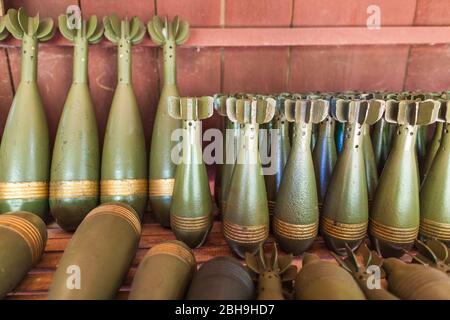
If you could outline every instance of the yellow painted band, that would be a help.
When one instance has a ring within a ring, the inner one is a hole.
[[[192,251],[176,243],[172,242],[167,242],[165,243],[158,244],[153,247],[147,252],[146,256],[167,255],[173,256],[180,260],[184,263],[188,264],[192,268],[196,268],[196,261]]]
[[[436,238],[441,240],[450,241],[450,223],[442,223],[434,221],[429,219],[423,218],[420,222],[420,228],[419,230],[420,234],[430,237]]]
[[[75,198],[94,197],[98,196],[99,189],[99,185],[98,181],[92,180],[82,180],[78,181],[50,181],[49,196],[50,200],[59,199],[70,199]]]
[[[387,226],[376,221],[370,218],[370,223],[369,230],[371,235],[377,238],[387,241],[397,243],[410,243],[414,241],[417,237],[419,229],[419,226],[412,228],[402,228]]]
[[[147,191],[148,181],[145,179],[125,179],[121,180],[102,180],[100,183],[101,196],[147,196]]]
[[[189,231],[197,231],[207,229],[210,225],[212,220],[212,216],[210,214],[206,216],[198,217],[184,217],[174,214],[170,214],[170,221],[172,229],[182,230]]]
[[[268,225],[246,226],[231,223],[225,220],[223,222],[223,228],[224,236],[229,239],[236,242],[241,243],[255,243],[263,241],[268,237],[269,230]]]
[[[35,265],[44,251],[45,244],[38,229],[29,221],[23,218],[16,216],[8,214],[0,215],[0,228],[6,228],[13,231],[23,238],[27,244],[30,250],[31,256],[32,264]]]
[[[274,214],[275,207],[276,203],[275,201],[268,201],[268,209],[270,214]]]
[[[172,196],[173,192],[174,184],[175,180],[173,178],[169,179],[150,179],[149,182],[149,196]]]
[[[288,239],[299,240],[304,240],[314,238],[317,236],[318,231],[319,221],[309,224],[301,225],[303,224],[293,224],[285,222],[274,216],[273,223],[274,233]]]
[[[48,198],[48,182],[38,181],[34,182],[6,182],[0,183],[0,200],[19,199],[44,199]]]
[[[325,233],[335,238],[345,240],[358,240],[364,238],[367,232],[368,222],[358,223],[354,224],[344,223],[338,222],[322,216],[321,219],[321,230]]]
[[[141,224],[139,219],[136,213],[127,208],[123,206],[112,204],[105,204],[100,206],[90,211],[88,215],[86,216],[85,220],[91,218],[95,216],[104,215],[114,215],[124,219],[130,224],[138,237],[140,237],[141,231]]]

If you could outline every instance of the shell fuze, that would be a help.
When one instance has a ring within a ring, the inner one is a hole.
[[[54,274],[47,298],[53,300],[105,300],[115,298],[119,288],[129,269],[138,247],[141,231],[140,216],[131,206],[121,203],[105,203],[92,210],[85,218],[79,226],[68,244]]]
[[[237,159],[230,183],[227,203],[223,217],[223,230],[226,241],[235,254],[243,258],[246,252],[255,253],[258,249],[260,244],[266,241],[269,231],[269,216],[265,184],[263,175],[258,147],[258,133],[259,125],[270,121],[274,115],[276,101],[272,98],[255,98],[238,99],[231,97],[226,100],[227,115],[230,120],[241,124],[241,131]]]
[[[358,253],[361,253],[363,263],[360,262],[357,257],[348,245],[346,247],[347,253],[347,257],[345,260],[341,257],[332,252],[331,253],[339,264],[342,267],[350,273],[361,289],[364,293],[367,299],[372,300],[398,300],[398,298],[379,285],[378,289],[376,286],[371,287],[372,284],[371,277],[375,275],[367,270],[375,266],[379,270],[381,277],[382,273],[381,267],[383,260],[378,257],[376,253],[369,250],[365,244],[362,244],[358,249]]]
[[[386,105],[385,119],[390,123],[398,124],[392,148],[381,175],[374,198],[370,214],[370,221],[369,232],[372,244],[379,254],[384,257],[404,255],[404,249],[409,250],[413,245],[419,231],[420,214],[419,199],[419,173],[415,146],[417,129],[418,125],[427,125],[435,122],[438,115],[440,102],[432,100],[419,101],[415,100],[387,100]]]
[[[284,290],[283,284],[287,283],[291,286],[297,275],[297,268],[292,264],[293,254],[280,256],[279,257],[276,244],[274,243],[272,252],[270,256],[264,254],[264,249],[262,244],[257,255],[246,253],[245,261],[247,266],[252,272],[254,281],[257,283],[257,300],[284,300],[288,294]]]
[[[48,41],[55,33],[54,23],[52,18],[40,19],[38,15],[30,18],[22,7],[18,10],[9,9],[7,15],[2,20],[9,32],[17,39],[22,40],[21,59],[21,76],[4,129],[0,147],[0,213],[23,210],[32,212],[44,219],[48,208],[48,186],[50,163],[49,132],[43,105],[37,83],[38,42]]]
[[[184,298],[192,278],[196,270],[196,261],[192,251],[182,242],[173,240],[161,243],[154,246],[149,250],[139,265],[133,280],[129,296],[129,300],[179,300]]]
[[[62,228],[69,231],[76,229],[88,212],[97,206],[99,193],[100,155],[97,124],[93,104],[88,85],[88,46],[99,42],[103,36],[103,24],[99,23],[95,14],[86,21],[82,21],[80,29],[69,29],[67,25],[67,16],[62,14],[59,18],[59,30],[65,38],[74,43],[73,66],[73,81],[67,96],[62,115],[59,123],[54,146],[50,174],[49,202],[51,214]]]
[[[364,154],[364,141],[362,132],[365,124],[372,125],[380,119],[384,110],[384,101],[375,99],[367,100],[351,100],[339,98],[333,101],[331,113],[337,121],[346,123],[344,145],[336,164],[328,188],[321,217],[321,232],[328,247],[333,251],[339,254],[345,255],[347,243],[353,250],[357,248],[366,235],[369,215],[368,200],[368,193]]]
[[[290,152],[289,127],[289,123],[286,118],[283,111],[286,98],[288,97],[287,94],[281,94],[275,97],[276,101],[276,108],[274,116],[271,122],[267,123],[266,134],[264,135],[267,139],[267,144],[268,149],[265,153],[269,156],[271,160],[269,164],[275,172],[274,174],[268,174],[264,176],[265,180],[268,200],[269,213],[273,215],[276,203],[276,199],[280,186],[285,166]],[[260,140],[262,136],[260,127]]]
[[[148,192],[147,168],[145,138],[140,114],[132,84],[131,62],[132,56],[132,45],[139,43],[145,35],[145,27],[137,17],[133,17],[130,21],[127,19],[120,21],[116,16],[112,15],[104,18],[105,37],[117,46],[118,82],[115,90],[107,123],[103,147],[101,167],[100,199],[102,203],[114,201],[124,202],[130,205],[142,216],[147,207]]]
[[[249,300],[255,298],[255,287],[250,273],[237,259],[229,257],[216,257],[203,264],[195,274],[186,297],[187,300]]]
[[[318,233],[319,217],[317,190],[312,156],[310,146],[312,125],[323,121],[327,117],[329,105],[327,100],[317,99],[286,99],[284,105],[283,112],[288,122],[295,122],[291,151],[288,158],[277,197],[273,222],[273,232],[282,249],[287,252],[297,255],[308,249],[313,242]]]
[[[180,21],[177,16],[170,22],[165,18],[163,22],[158,16],[154,16],[147,26],[148,31],[152,39],[155,43],[163,48],[163,85],[158,105],[154,123],[150,150],[149,169],[149,198],[152,211],[160,223],[166,227],[170,227],[170,207],[172,196],[176,166],[171,159],[171,150],[177,144],[171,138],[172,132],[176,129],[181,127],[181,120],[170,117],[168,113],[168,96],[179,96],[177,85],[176,68],[176,46],[182,44],[188,39],[189,31],[189,24],[184,21]]]
[[[170,219],[171,227],[177,238],[187,244],[189,247],[194,248],[201,246],[205,240],[208,233],[212,226],[213,214],[213,209],[208,177],[205,164],[203,161],[202,146],[202,120],[209,118],[213,115],[213,97],[204,96],[206,97],[168,97],[168,112],[171,117],[182,120],[183,126],[182,157],[181,161],[177,166],[170,210]]]
[[[220,167],[221,176],[220,177],[220,184],[216,189],[218,193],[218,207],[222,213],[225,211],[226,201],[229,191],[229,187],[232,174],[233,173],[236,160],[236,149],[238,151],[240,131],[240,123],[232,121],[227,117],[226,106],[226,99],[230,96],[224,95],[214,95],[214,107],[218,114],[223,117],[223,151],[223,163]]]
[[[331,262],[322,260],[317,256],[313,254],[305,253],[300,271],[297,276],[295,283],[295,291],[294,295],[297,300],[365,300],[365,295],[353,278],[351,274],[336,264]]]
[[[439,114],[437,118],[438,124],[443,126],[440,144],[420,190],[420,222],[419,237],[425,239],[436,238],[443,242],[450,247],[450,100],[439,100],[440,106]]]
[[[32,213],[23,211],[1,214],[0,217],[0,290],[0,299],[3,299],[7,293],[13,290],[33,267],[38,263],[44,251],[47,239],[47,232],[45,223],[39,217]]]

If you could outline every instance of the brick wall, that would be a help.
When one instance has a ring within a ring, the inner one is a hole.
[[[213,94],[221,91],[296,92],[315,90],[331,91],[340,90],[442,90],[450,88],[450,45],[421,45],[349,46],[245,47],[244,43],[242,47],[184,47],[178,49],[178,78],[180,90],[183,95]],[[374,4],[381,6],[382,26],[450,26],[450,2],[446,0],[225,0],[24,0],[5,0],[5,8],[24,6],[31,14],[39,11],[41,15],[55,18],[64,11],[69,4],[79,4],[85,15],[95,14],[101,17],[114,12],[123,17],[137,15],[147,22],[154,13],[172,16],[177,13],[194,27],[208,28],[265,27],[325,27],[340,26],[345,27],[364,26],[367,18],[367,5]],[[40,47],[39,58],[39,81],[53,139],[71,79],[72,65],[72,49],[67,46],[58,46],[50,44]],[[146,136],[149,144],[160,84],[161,66],[158,47],[138,46],[133,49],[133,80],[144,124]],[[113,47],[95,45],[90,47],[90,61],[89,76],[101,137],[103,136],[116,79],[116,53]],[[0,50],[0,128],[2,131],[12,99],[13,91],[19,82],[20,49],[13,47]],[[220,119],[216,116],[206,122],[206,127],[219,126]]]

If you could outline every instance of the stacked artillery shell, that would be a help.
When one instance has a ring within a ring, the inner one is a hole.
[[[277,198],[273,223],[273,232],[282,249],[287,252],[297,255],[308,249],[313,242],[318,233],[319,217],[317,190],[312,156],[310,146],[312,125],[323,121],[328,113],[328,101],[317,99],[306,100],[302,99],[293,100],[286,99],[283,110],[287,121],[296,123],[293,137],[292,146],[281,183]]]
[[[419,183],[418,166],[415,149],[417,126],[431,124],[436,120],[440,103],[432,100],[421,101],[403,100],[399,101],[387,100],[386,105],[385,119],[389,122],[398,124],[397,130],[391,150],[378,184],[370,214],[371,215],[369,231],[373,245],[379,254],[384,257],[403,255],[404,249],[409,250],[412,246],[419,230],[420,209],[419,204]]]
[[[131,21],[125,20],[121,21],[115,16],[104,17],[105,36],[118,47],[118,82],[114,95],[108,119],[103,148],[101,170],[101,202],[119,201],[130,205],[142,216],[146,210],[147,202],[147,167],[145,139],[140,114],[132,85],[131,62],[132,45],[139,43],[145,34],[144,26],[137,17],[133,17]]]
[[[186,297],[187,300],[249,300],[255,298],[255,290],[252,278],[249,272],[241,264],[238,260],[228,257],[216,257],[203,264],[194,276]]]
[[[334,167],[337,160],[337,152],[334,135],[336,122],[329,114],[326,119],[319,124],[318,135],[318,139],[313,152],[313,157],[314,169],[316,180],[318,200],[319,212],[321,212],[329,182],[331,178]]]
[[[50,190],[49,201],[51,213],[59,225],[64,229],[70,231],[76,229],[88,212],[97,206],[99,192],[98,187],[100,171],[100,156],[97,125],[92,101],[88,85],[88,45],[99,42],[103,35],[103,26],[97,22],[97,16],[91,16],[87,22],[83,21],[80,29],[69,29],[67,25],[67,16],[62,14],[59,18],[59,28],[63,36],[74,43],[73,74],[73,81],[67,97],[59,124],[54,147],[51,168]]]
[[[345,136],[345,123],[337,122],[336,122],[335,127],[335,142],[338,155],[339,154],[340,154],[344,146]]]
[[[326,261],[321,260],[315,255],[306,253],[304,256],[301,269],[297,276],[295,283],[295,298],[298,300],[365,300],[365,295],[353,278],[348,272],[336,264]]]
[[[202,154],[202,125],[201,121],[212,116],[214,99],[206,96],[199,98],[190,98],[168,97],[168,112],[171,117],[182,120],[183,126],[182,157],[181,162],[178,164],[175,177],[175,182],[170,210],[170,221],[171,227],[177,239],[182,241],[192,248],[198,247],[202,245],[212,225],[212,201],[208,177]]]
[[[384,167],[386,161],[389,155],[392,145],[393,139],[395,132],[395,125],[387,122],[383,117],[375,124],[371,134],[371,138],[375,160],[377,167],[378,175],[380,175]],[[396,96],[396,94],[375,94],[375,97],[383,100],[390,99],[394,99]]]
[[[444,123],[439,121],[436,125],[431,142],[430,142],[426,157],[423,164],[423,170],[421,176],[421,183],[423,183],[433,163],[435,157],[439,149],[441,143],[441,139],[443,135],[444,127]]]
[[[375,159],[373,147],[370,134],[370,127],[367,123],[362,126],[363,151],[364,157],[366,178],[369,209],[370,209],[378,182],[378,173],[376,161]]]
[[[232,175],[236,161],[236,156],[238,148],[240,131],[240,123],[231,121],[227,116],[226,109],[226,103],[227,95],[216,95],[215,98],[214,106],[216,110],[224,119],[223,144],[223,163],[221,167],[221,176],[220,185],[218,189],[219,195],[219,208],[222,213],[225,213],[226,202],[229,192],[229,188]]]
[[[254,280],[257,282],[257,300],[284,300],[285,296],[283,292],[283,283],[292,283],[297,274],[297,268],[293,265],[291,265],[293,257],[291,253],[291,255],[278,256],[276,245],[275,243],[271,256],[266,256],[263,250],[263,246],[260,247],[258,255],[252,255],[247,253],[245,260],[248,268],[252,271]]]
[[[368,285],[374,285],[371,281],[371,276],[377,281],[381,280],[374,278],[375,274],[368,270],[371,268],[376,267],[376,269],[380,271],[379,275],[381,278],[382,272],[381,266],[383,261],[374,253],[373,253],[363,244],[357,250],[362,252],[363,265],[358,259],[351,249],[347,245],[347,259],[343,260],[341,257],[333,253],[331,253],[339,264],[352,275],[355,281],[363,292],[368,300],[398,300],[398,298],[380,286],[378,289],[376,286],[371,287]]]
[[[44,251],[47,239],[47,232],[45,224],[41,219],[34,214],[27,212],[17,212],[0,215],[0,288],[0,299],[4,298],[8,292],[12,291],[16,287],[29,271],[40,259]]]
[[[48,295],[48,299],[59,300],[105,300],[114,298],[129,268],[137,249],[141,231],[140,216],[131,206],[121,203],[105,203],[96,208],[89,213],[79,226],[67,246],[54,274]]]
[[[444,273],[436,269],[427,266],[415,264],[407,264],[396,258],[389,258],[383,261],[383,269],[387,272],[388,286],[388,290],[400,298],[408,300],[450,300],[450,277]]]
[[[174,185],[174,181],[176,165],[171,158],[171,152],[176,143],[171,140],[172,131],[182,127],[180,120],[169,117],[168,110],[167,100],[169,96],[179,96],[176,81],[176,46],[182,44],[187,40],[189,32],[189,24],[184,21],[180,21],[177,16],[169,23],[166,18],[163,23],[158,16],[154,16],[152,20],[148,24],[148,31],[153,41],[158,45],[163,47],[163,61],[164,79],[163,86],[159,101],[154,124],[150,151],[149,176],[149,198],[152,210],[159,222],[166,227],[170,227],[170,207]]]
[[[227,203],[223,217],[223,230],[226,241],[236,255],[243,257],[246,252],[255,253],[260,245],[266,241],[269,231],[269,216],[266,192],[258,146],[258,133],[259,125],[270,121],[274,114],[276,101],[272,98],[252,98],[244,99],[228,98],[226,102],[227,108],[227,115],[230,120],[241,124],[241,135],[239,139],[239,149],[236,163],[230,183]]]
[[[438,126],[443,125],[442,137],[440,145],[424,181],[420,193],[420,226],[419,233],[421,238],[435,238],[440,240],[450,246],[450,101],[439,100],[440,106],[439,115],[437,119],[439,121]]]
[[[134,277],[129,297],[130,300],[179,300],[184,298],[192,278],[196,270],[196,263],[195,258],[192,252],[184,243],[177,241],[167,241],[151,248],[141,262]]]
[[[22,40],[21,79],[10,110],[8,116],[0,146],[0,213],[23,210],[32,212],[44,218],[48,208],[48,186],[50,161],[49,146],[49,136],[46,118],[37,84],[37,72],[38,42],[48,41],[54,34],[54,25],[51,18],[40,20],[38,15],[34,17],[28,17],[22,7],[18,11],[14,9],[8,10],[8,14],[3,18],[8,30],[15,38]]]
[[[270,160],[269,165],[271,167],[266,169],[270,172],[264,176],[265,180],[268,202],[269,214],[273,216],[276,203],[276,199],[280,186],[285,166],[291,149],[289,139],[289,124],[282,110],[287,95],[281,95],[276,98],[277,101],[275,114],[271,122],[271,128],[267,129],[267,138],[266,143],[269,148],[269,154]]]
[[[325,199],[321,220],[321,232],[328,247],[333,251],[339,254],[346,254],[345,245],[348,244],[352,250],[358,247],[366,235],[368,220],[368,199],[367,184],[364,155],[364,141],[362,133],[364,124],[372,125],[380,119],[384,110],[384,100],[350,100],[338,99],[332,113],[337,121],[346,123],[346,130],[344,147],[335,166]]]

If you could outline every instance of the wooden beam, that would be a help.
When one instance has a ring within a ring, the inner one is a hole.
[[[298,28],[192,28],[190,38],[184,45],[188,47],[226,47],[249,46],[257,47],[274,46],[328,46],[351,45],[387,45],[450,44],[450,26],[427,26],[425,27],[383,27],[378,30],[370,30],[364,27],[334,27],[318,28],[314,27],[308,28],[304,27]],[[44,44],[51,45],[63,46],[72,45],[58,33],[55,38]],[[20,42],[8,37],[0,46],[19,46]],[[140,46],[155,46],[149,38],[145,38]],[[112,44],[105,39],[99,44],[108,46]]]

